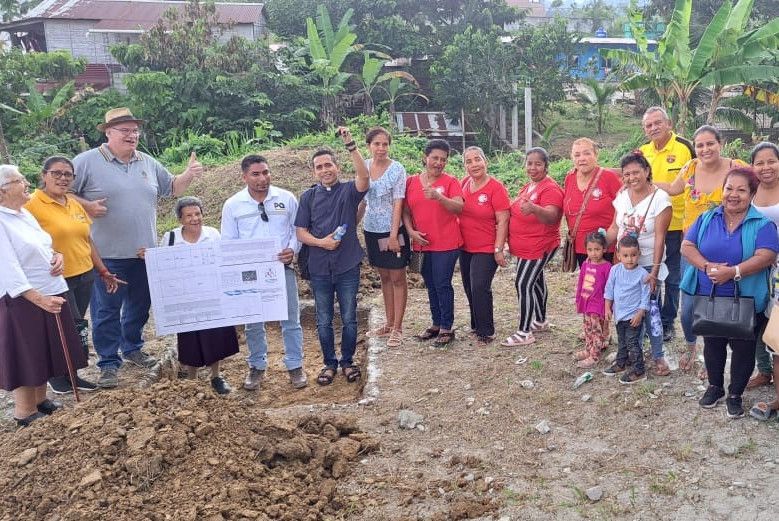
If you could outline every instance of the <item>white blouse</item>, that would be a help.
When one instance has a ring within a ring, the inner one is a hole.
[[[182,235],[182,227],[177,227],[163,235],[159,243],[159,246],[169,246],[171,233],[175,239],[173,245],[188,244],[194,244],[185,240]],[[213,241],[218,241],[221,237],[219,231],[212,227],[203,225],[200,236],[196,242],[197,243]]]
[[[670,199],[667,193],[661,189],[657,189],[653,196],[652,192],[634,206],[632,204],[627,190],[621,191],[612,203],[615,209],[615,220],[618,227],[617,241],[629,232],[637,233],[640,253],[639,266],[652,266],[654,259],[655,235],[655,220],[660,213],[671,205]],[[659,267],[658,279],[663,281],[667,277],[668,269],[663,261]],[[663,250],[662,261],[665,260],[665,250]]]
[[[45,295],[58,295],[68,290],[64,277],[50,275],[51,261],[54,255],[51,236],[43,230],[33,216],[23,207],[19,212],[0,205],[0,297],[7,295],[14,298],[31,289],[35,289]]]

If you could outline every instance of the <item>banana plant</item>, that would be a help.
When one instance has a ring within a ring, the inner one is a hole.
[[[665,32],[658,42],[656,52],[648,51],[645,34],[640,26],[641,14],[632,0],[629,19],[637,42],[638,51],[615,50],[605,51],[606,56],[619,62],[621,71],[627,75],[621,86],[627,90],[654,88],[668,110],[676,106],[676,127],[684,131],[690,121],[691,100],[697,89],[704,87],[712,89],[713,94],[709,109],[713,114],[727,89],[749,83],[779,78],[779,68],[765,61],[776,53],[776,39],[779,32],[779,20],[775,19],[757,30],[745,32],[754,0],[739,0],[734,6],[731,0],[725,0],[707,27],[695,50],[690,47],[690,25],[692,0],[676,0],[673,14]]]
[[[394,117],[396,110],[396,104],[402,97],[408,97],[421,99],[428,103],[430,98],[420,93],[406,90],[412,85],[418,88],[418,84],[415,79],[413,82],[404,80],[403,76],[394,76],[387,83],[378,87],[386,93],[387,99],[388,109],[390,120],[390,125],[394,125]]]
[[[364,59],[360,77],[361,88],[360,92],[364,95],[365,100],[364,113],[369,115],[374,113],[374,105],[373,94],[375,90],[385,83],[393,80],[397,80],[395,87],[396,94],[401,82],[405,82],[418,88],[418,83],[415,77],[411,74],[405,71],[391,71],[381,74],[381,70],[386,62],[392,59],[389,55],[375,51],[364,51],[363,54]],[[389,110],[394,111],[394,103]]]
[[[348,24],[354,11],[348,9],[334,30],[327,8],[320,3],[316,22],[310,17],[306,19],[307,29],[307,49],[310,56],[309,68],[319,76],[323,84],[322,118],[325,125],[333,125],[335,121],[335,96],[343,90],[345,84],[352,75],[347,72],[341,70],[346,59],[354,52],[362,47],[354,44],[358,36],[353,32],[354,26]]]
[[[70,81],[61,87],[50,97],[37,91],[35,81],[27,81],[27,94],[23,111],[0,102],[0,108],[18,115],[17,126],[27,134],[31,136],[41,133],[47,133],[51,131],[56,120],[64,116],[70,104],[74,91],[74,81]]]

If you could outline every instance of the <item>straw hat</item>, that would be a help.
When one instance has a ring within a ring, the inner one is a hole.
[[[135,118],[129,109],[125,107],[118,108],[112,109],[105,113],[105,122],[97,125],[97,130],[104,131],[108,128],[121,123],[128,122],[134,122],[140,124],[144,123],[144,120]]]

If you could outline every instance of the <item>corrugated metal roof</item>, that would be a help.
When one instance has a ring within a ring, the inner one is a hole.
[[[434,137],[453,136],[462,136],[463,131],[461,125],[453,123],[443,112],[395,112],[395,122],[398,130],[405,133],[409,133]]]
[[[183,1],[135,0],[45,0],[24,15],[19,21],[31,19],[58,19],[115,21],[122,24],[122,28],[150,27],[157,22],[165,11],[172,8],[181,9],[188,3]],[[264,4],[260,3],[215,3],[220,20],[238,23],[256,23],[262,19]]]

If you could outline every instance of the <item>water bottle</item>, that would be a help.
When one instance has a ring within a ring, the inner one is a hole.
[[[650,298],[649,313],[650,317],[650,321],[651,333],[653,337],[663,337],[663,329],[658,301],[656,298]]]
[[[594,378],[592,373],[588,371],[579,376],[575,381],[573,385],[573,389],[576,389],[585,383],[590,381]]]
[[[343,238],[346,232],[347,228],[347,224],[343,224],[339,226],[338,226],[334,232],[333,237],[334,240],[339,241]]]

